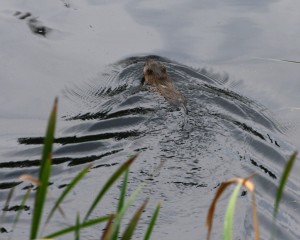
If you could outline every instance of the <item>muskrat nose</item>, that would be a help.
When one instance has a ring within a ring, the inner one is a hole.
[[[144,66],[143,71],[144,74],[146,74],[147,70],[147,66]]]

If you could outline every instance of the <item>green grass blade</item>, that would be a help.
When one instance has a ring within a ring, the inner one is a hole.
[[[119,201],[118,204],[117,213],[119,213],[123,207],[124,205],[126,194],[127,185],[128,179],[129,171],[128,168],[125,172],[124,178],[122,186],[120,193]],[[110,239],[114,240],[117,240],[119,231],[119,227],[121,226],[117,226],[117,229],[114,234],[116,234]]]
[[[23,210],[30,193],[30,190],[32,189],[29,188],[24,196],[20,205],[20,207],[17,213],[17,217],[16,215],[12,228],[12,233],[9,238],[9,240],[12,239],[14,231],[14,230],[16,227],[19,221],[20,216]],[[13,188],[12,188],[9,194],[15,189]]]
[[[280,201],[282,197],[283,191],[288,178],[289,174],[292,169],[294,163],[297,156],[297,152],[294,152],[290,158],[289,159],[286,165],[280,180],[279,185],[277,192],[275,201],[274,205],[273,218],[275,220],[277,215]]]
[[[13,187],[9,192],[7,197],[6,200],[4,207],[7,208],[5,207],[9,207],[9,204],[11,200],[15,190],[15,187]]]
[[[18,222],[20,216],[23,211],[23,209],[30,194],[31,190],[30,188],[29,188],[24,196],[20,205],[20,207],[18,211],[15,219],[13,225],[12,230],[13,228],[13,231],[16,226]]]
[[[114,217],[114,215],[112,215],[110,219],[108,221],[105,228],[104,227],[105,231],[104,229],[101,239],[102,240],[111,240],[112,226],[113,221]]]
[[[102,217],[101,217],[94,219],[89,220],[82,223],[79,226],[80,229],[86,228],[103,222],[108,221],[111,217],[111,215],[106,216]],[[45,236],[41,239],[46,238],[44,239],[52,238],[56,238],[56,237],[70,233],[76,230],[77,226],[76,225],[58,231],[50,234],[46,236]]]
[[[57,99],[56,97],[53,107],[52,111],[49,118],[48,125],[44,142],[44,145],[39,174],[39,180],[40,184],[37,189],[35,197],[33,217],[32,218],[31,230],[30,239],[36,239],[38,234],[40,224],[42,216],[43,209],[46,197],[51,168],[51,159],[52,145],[54,138],[54,134],[56,121],[57,103]]]
[[[75,240],[80,240],[80,219],[79,212],[77,215],[75,229],[74,234],[75,232]]]
[[[38,234],[39,227],[41,222],[44,204],[45,204],[47,191],[48,187],[48,181],[50,174],[51,163],[51,159],[49,155],[49,158],[45,161],[46,165],[43,178],[40,180],[40,184],[37,188],[34,205],[32,222],[31,227],[31,235],[30,239],[36,239]]]
[[[151,221],[150,222],[144,238],[144,240],[149,240],[152,233],[153,229],[154,226],[159,213],[160,208],[160,204],[158,204],[151,218]]]
[[[52,150],[52,146],[54,138],[55,127],[56,123],[56,117],[58,100],[56,97],[48,122],[48,124],[47,129],[44,140],[44,144],[41,161],[40,167],[39,178],[41,180],[43,176],[45,164],[44,163],[49,157],[50,154],[51,156]]]
[[[46,221],[46,225],[49,222],[55,211],[59,206],[67,195],[85,175],[90,169],[91,167],[91,165],[89,165],[76,175],[71,182],[67,186],[62,193],[51,210]]]
[[[4,203],[4,208],[8,208],[9,206],[9,204],[11,200],[14,193],[15,188],[12,188],[9,192],[7,197],[6,200],[5,205]],[[1,217],[0,220],[0,224],[1,226],[4,220],[6,211],[2,211]]]
[[[104,186],[96,197],[94,201],[88,211],[84,219],[86,221],[97,205],[105,194],[117,179],[122,175],[124,171],[126,171],[135,159],[136,159],[137,155],[133,155],[135,156],[130,157],[122,166],[118,168],[116,172],[111,176]]]
[[[235,188],[230,197],[229,202],[227,207],[224,221],[223,236],[223,240],[232,240],[232,229],[234,216],[234,212],[237,199],[239,191],[242,185],[242,183],[239,183]]]
[[[129,172],[128,168],[125,172],[124,178],[122,186],[120,193],[120,199],[119,197],[118,207],[117,211],[120,212],[123,207],[125,201],[126,193],[128,178]]]
[[[112,227],[112,236],[115,236],[116,232],[117,231],[121,221],[124,215],[132,203],[133,203],[136,198],[138,194],[141,190],[142,189],[142,185],[141,185],[133,192],[125,203],[123,207],[120,211],[116,216]]]
[[[121,239],[122,240],[129,240],[131,239],[134,232],[134,230],[135,230],[142,213],[145,208],[147,204],[148,200],[145,200],[143,204],[141,205],[132,218],[129,224],[125,230],[123,235]]]
[[[282,174],[281,179],[280,178],[278,189],[276,194],[276,198],[274,203],[273,218],[272,230],[271,235],[271,239],[274,239],[275,233],[275,225],[277,214],[279,209],[279,205],[282,197],[284,188],[286,183],[288,179],[289,173],[291,172],[292,168],[297,156],[297,152],[294,152],[289,159]]]

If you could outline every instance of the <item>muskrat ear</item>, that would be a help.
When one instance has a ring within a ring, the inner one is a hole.
[[[146,73],[150,75],[153,74],[153,70],[148,68],[146,71],[148,72]]]
[[[161,67],[161,71],[164,73],[166,73],[166,68],[163,64]]]

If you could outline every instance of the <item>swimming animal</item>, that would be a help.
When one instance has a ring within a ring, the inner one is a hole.
[[[147,84],[153,87],[155,91],[159,92],[162,96],[172,103],[176,104],[177,105],[183,106],[186,111],[186,103],[187,103],[186,99],[181,92],[178,91],[175,87],[172,80],[171,79],[168,74],[167,71],[166,67],[162,64],[154,60],[149,59],[145,63],[143,71],[145,84]]]

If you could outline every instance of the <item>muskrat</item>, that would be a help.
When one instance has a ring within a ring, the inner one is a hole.
[[[143,71],[144,73],[144,78],[145,84],[151,85],[154,89],[154,90],[158,92],[165,98],[170,102],[177,105],[182,106],[186,113],[186,100],[184,96],[177,90],[173,84],[173,83],[167,72],[166,67],[162,64],[154,60],[149,59],[145,63]]]

